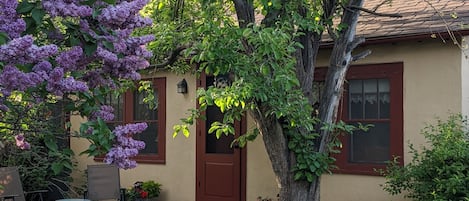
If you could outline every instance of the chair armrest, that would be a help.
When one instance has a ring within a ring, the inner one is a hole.
[[[43,201],[44,200],[43,195],[43,194],[48,192],[48,190],[37,190],[33,191],[30,191],[24,192],[25,196],[28,195],[35,195],[31,197],[28,198],[37,198],[37,196],[39,196],[39,200]]]
[[[49,191],[47,190],[37,190],[33,191],[23,192],[26,194],[42,193],[46,193]]]
[[[3,194],[5,195],[0,195],[0,198],[11,198],[18,197],[21,195],[17,194]]]

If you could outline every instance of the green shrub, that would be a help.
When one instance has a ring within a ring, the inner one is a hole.
[[[66,190],[71,179],[68,174],[72,171],[74,164],[72,161],[73,152],[65,145],[69,143],[65,138],[68,134],[62,126],[60,108],[58,104],[45,104],[40,107],[35,108],[31,108],[26,104],[19,102],[15,105],[9,105],[10,110],[0,112],[0,167],[13,166],[18,166],[24,191],[45,190]],[[31,144],[29,149],[22,149],[16,145],[15,138],[18,135],[24,135],[24,140]]]
[[[420,201],[454,201],[469,200],[469,127],[467,119],[459,115],[451,115],[447,121],[440,120],[434,125],[427,126],[422,132],[428,142],[429,146],[423,147],[419,152],[411,143],[410,148],[412,157],[412,161],[404,167],[393,161],[385,172],[386,182],[383,188],[392,195],[403,193],[409,198]]]

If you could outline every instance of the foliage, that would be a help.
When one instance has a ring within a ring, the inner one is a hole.
[[[336,116],[346,72],[352,59],[351,52],[363,40],[354,40],[355,26],[359,13],[357,7],[362,6],[363,0],[309,0],[283,1],[261,0],[219,0],[215,1],[199,0],[154,0],[146,7],[156,12],[149,16],[159,22],[152,27],[143,31],[150,31],[161,38],[168,39],[168,43],[158,40],[148,47],[157,55],[165,55],[165,59],[156,58],[160,65],[154,65],[152,69],[156,71],[162,66],[177,72],[229,77],[231,85],[223,87],[212,86],[197,90],[198,109],[190,109],[188,117],[182,119],[182,123],[174,126],[173,137],[181,133],[188,138],[190,126],[199,118],[204,118],[202,114],[209,106],[217,106],[224,115],[223,120],[212,123],[208,131],[217,137],[234,134],[233,123],[250,114],[257,127],[241,135],[235,142],[244,145],[258,136],[262,136],[280,187],[280,200],[312,200],[318,198],[319,188],[305,189],[318,185],[317,177],[330,169],[334,160],[328,153],[341,143],[336,138],[340,130],[351,130],[341,124],[335,125]],[[325,82],[325,92],[312,89],[317,56],[325,29],[334,43],[328,75]],[[325,95],[319,98],[319,115],[313,107],[315,95]],[[294,188],[301,189],[302,194],[296,194]],[[174,54],[182,60],[172,60]],[[187,62],[197,67],[189,69]]]
[[[190,112],[189,117],[182,119],[182,124],[174,126],[173,137],[182,132],[186,138],[189,134],[189,128],[208,106],[217,106],[225,115],[222,122],[214,122],[209,131],[217,136],[234,134],[233,123],[246,114],[262,111],[261,117],[276,119],[281,125],[290,150],[295,154],[294,164],[295,179],[313,182],[318,176],[330,169],[335,160],[325,152],[318,152],[320,133],[325,130],[324,124],[330,125],[334,122],[322,122],[314,115],[314,110],[303,90],[301,82],[304,78],[298,77],[298,64],[302,62],[315,62],[312,57],[299,61],[295,55],[302,51],[313,51],[305,47],[301,40],[307,33],[320,35],[328,28],[332,34],[347,28],[347,26],[333,23],[332,17],[342,14],[339,8],[332,14],[325,14],[324,7],[325,1],[246,1],[246,6],[253,6],[257,21],[239,22],[233,16],[240,17],[238,12],[248,11],[235,7],[232,1],[209,1],[201,0],[183,1],[191,6],[179,6],[174,2],[168,6],[164,2],[154,0],[147,7],[156,8],[153,18],[159,22],[151,30],[157,35],[165,35],[165,38],[171,38],[171,45],[158,41],[148,47],[158,55],[173,50],[177,45],[192,44],[182,55],[193,64],[197,65],[196,73],[216,76],[227,75],[233,78],[231,85],[223,88],[210,87],[206,89],[199,89],[197,93],[199,108]],[[247,141],[254,140],[262,129],[255,129],[235,140],[241,145],[245,145]],[[179,10],[185,11],[180,17],[181,21],[168,17],[168,10]],[[172,63],[170,67],[188,73],[187,64]],[[180,29],[169,31],[164,27],[175,26]],[[334,141],[327,150],[332,150],[338,143]],[[348,1],[338,1],[335,5],[346,5]],[[303,70],[312,66],[304,66]],[[275,17],[275,22],[270,20]]]
[[[392,195],[403,193],[408,197],[414,200],[423,201],[436,200],[434,201],[453,200],[469,200],[469,134],[467,129],[469,125],[467,118],[460,115],[451,115],[447,121],[440,120],[434,125],[430,125],[425,128],[422,133],[428,141],[429,146],[425,147],[420,151],[410,145],[412,157],[412,161],[404,166],[395,162],[391,163],[385,174],[387,180],[383,188]]]
[[[133,201],[144,200],[142,199],[149,198],[157,198],[160,194],[161,188],[161,184],[151,180],[147,180],[149,181],[141,182],[142,181],[135,182],[132,188],[127,190],[126,193],[126,200]]]
[[[112,108],[105,100],[111,93],[127,91],[140,77],[138,71],[149,67],[147,59],[151,57],[151,53],[145,49],[144,45],[155,38],[151,35],[132,36],[133,29],[151,25],[151,19],[140,16],[139,11],[149,1],[145,0],[97,0],[75,1],[51,0],[0,0],[0,116],[16,113],[11,107],[15,94],[21,94],[22,100],[33,109],[45,102],[62,101],[65,105],[62,112],[88,117],[89,122],[83,124],[77,136],[87,138],[91,143],[90,148],[83,152],[92,156],[109,152],[106,156],[106,162],[115,164],[122,168],[133,168],[137,164],[129,158],[136,155],[143,145],[140,141],[132,141],[132,135],[138,133],[139,129],[129,129],[125,135],[132,143],[122,144],[122,132],[116,137],[116,131],[111,131],[104,122],[114,119]],[[24,132],[25,139],[30,141],[39,136]],[[48,148],[56,146],[53,141],[45,141]],[[10,129],[14,136],[20,134],[20,130]],[[130,125],[122,128],[134,128]]]
[[[0,125],[0,166],[18,166],[21,177],[24,190],[30,191],[48,188],[55,185],[63,185],[68,186],[70,179],[68,175],[72,170],[74,165],[71,159],[74,153],[63,145],[67,142],[67,132],[58,123],[63,118],[56,108],[57,104],[44,103],[33,108],[18,99],[9,106],[11,112],[4,113]],[[20,142],[29,144],[28,147],[17,146]],[[24,136],[28,136],[28,142],[26,142]]]

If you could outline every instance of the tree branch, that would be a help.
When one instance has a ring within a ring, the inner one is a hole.
[[[235,4],[235,9],[237,14],[239,26],[243,28],[244,28],[250,23],[254,23],[255,21],[254,9],[252,3],[252,1],[242,0],[233,0],[234,6]]]
[[[380,4],[376,5],[372,10],[374,12],[378,11],[376,10],[378,9],[383,5],[386,3],[393,1],[391,0],[383,0]]]
[[[356,9],[373,15],[387,17],[401,18],[402,16],[402,15],[395,13],[379,13],[373,10],[367,9],[362,7],[351,5],[350,5],[346,8],[351,9]]]
[[[350,52],[354,50],[356,47],[364,42],[365,42],[365,38],[363,37],[356,37],[354,40],[347,45],[346,51]]]
[[[371,54],[371,50],[366,50],[364,51],[352,56],[352,61],[356,61],[364,58],[370,54]]]
[[[165,60],[163,63],[156,64],[150,65],[150,67],[157,68],[162,68],[166,66],[170,65],[176,62],[178,57],[182,51],[190,47],[191,47],[192,44],[187,44],[175,48],[171,53]]]

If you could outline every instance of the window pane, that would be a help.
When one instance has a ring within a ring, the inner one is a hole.
[[[383,163],[390,160],[390,146],[389,141],[390,137],[389,132],[390,131],[389,122],[381,122],[377,123],[373,123],[374,127],[370,128],[367,132],[361,131],[354,131],[354,133],[350,135],[350,148],[349,161],[353,163]]]
[[[157,109],[153,109],[149,108],[148,104],[144,103],[144,98],[148,95],[145,93],[136,91],[135,93],[134,91],[134,119],[138,121],[147,120],[157,120],[157,113],[158,113]],[[157,102],[158,99],[158,94],[156,90],[155,89],[154,96]]]
[[[362,80],[350,80],[349,83],[349,118],[352,119],[362,119],[363,117],[363,96],[362,89],[363,85],[362,84]]]
[[[364,84],[365,107],[365,119],[377,119],[378,117],[378,105],[377,98],[378,100],[377,91],[377,81],[376,79],[373,79],[369,80],[364,80],[363,84]]]
[[[313,104],[318,105],[319,105],[322,94],[322,92],[325,86],[325,82],[319,82],[315,81],[314,83],[313,81]]]
[[[147,123],[148,127],[145,131],[139,134],[135,135],[135,137],[134,138],[145,142],[146,146],[145,145],[145,149],[139,151],[139,154],[157,154],[158,152],[158,137],[157,139],[158,133],[158,124],[154,122],[152,123]]]
[[[221,139],[217,139],[215,133],[208,134],[208,130],[210,129],[212,123],[218,121],[218,122],[222,122],[223,118],[223,114],[218,107],[214,106],[208,106],[206,112],[206,126],[207,130],[206,137],[206,153],[232,154],[233,150],[230,145],[233,140],[234,140],[234,136],[230,134],[230,135],[227,136],[223,134],[220,138]]]
[[[379,101],[380,105],[379,106],[380,114],[380,118],[383,119],[389,119],[390,117],[390,93],[389,80],[385,79],[380,79],[379,82]]]

